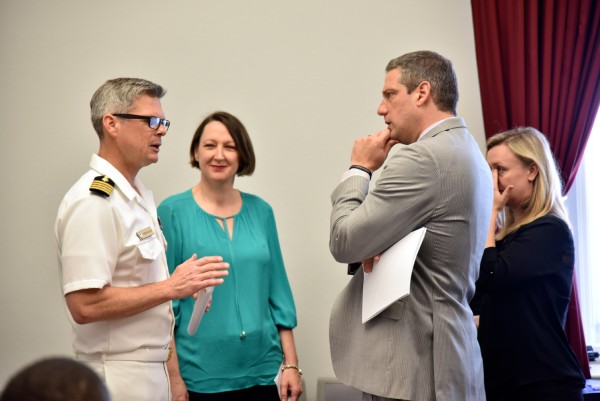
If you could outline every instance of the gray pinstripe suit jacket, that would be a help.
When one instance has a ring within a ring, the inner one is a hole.
[[[340,293],[332,309],[330,323],[330,345],[334,371],[341,381],[368,393],[386,397],[417,401],[485,401],[481,355],[472,316],[468,303],[473,294],[490,218],[493,195],[490,170],[481,152],[461,118],[453,117],[435,127],[416,143],[402,147],[389,157],[374,188],[368,195],[368,181],[361,177],[351,177],[339,184],[332,194],[333,209],[331,216],[330,251],[337,261],[347,263],[359,261],[380,253],[415,229],[425,226],[427,231],[413,270],[409,297],[395,303],[369,322],[361,324],[361,313],[363,272],[360,268],[345,289]]]

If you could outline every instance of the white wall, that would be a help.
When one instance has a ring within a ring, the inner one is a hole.
[[[161,150],[160,162],[142,171],[142,180],[154,190],[157,203],[169,195],[189,188],[198,180],[198,172],[187,166],[187,148],[196,125],[208,113],[218,108],[234,113],[245,123],[253,140],[259,163],[254,176],[237,180],[238,188],[260,195],[274,206],[284,255],[297,306],[299,323],[295,333],[309,401],[315,400],[317,376],[332,376],[328,342],[328,317],[335,297],[348,280],[344,266],[336,263],[328,252],[329,196],[349,162],[353,138],[383,129],[382,119],[375,114],[388,60],[411,50],[433,49],[453,60],[458,75],[461,97],[458,109],[481,145],[484,141],[469,0],[355,0],[157,1],[0,0],[0,117],[1,217],[0,265],[4,276],[0,284],[0,389],[14,370],[42,356],[70,353],[70,333],[60,293],[52,227],[58,205],[65,191],[87,168],[90,155],[97,150],[97,139],[89,121],[89,100],[94,90],[108,78],[134,76],[153,80],[169,89],[162,106],[173,123]]]

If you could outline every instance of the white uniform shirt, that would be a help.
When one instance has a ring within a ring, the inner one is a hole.
[[[93,155],[90,164],[91,169],[80,178],[66,194],[60,206],[55,226],[55,232],[63,290],[64,294],[84,289],[102,288],[106,285],[117,287],[134,287],[164,280],[169,276],[165,253],[165,240],[159,225],[152,193],[136,177],[135,184],[141,194],[137,193],[121,173],[108,162],[97,155]],[[72,324],[74,335],[73,345],[75,353],[98,353],[113,354],[130,352],[142,348],[166,349],[169,345],[174,321],[171,303],[167,302],[128,318],[97,322],[81,325],[76,323],[67,309],[67,314]],[[107,197],[96,195],[89,188],[96,176],[107,175],[115,184],[112,194]]]

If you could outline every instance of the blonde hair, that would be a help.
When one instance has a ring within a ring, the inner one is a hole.
[[[538,173],[534,179],[532,196],[522,204],[522,215],[517,221],[511,210],[507,207],[500,213],[498,224],[500,229],[496,236],[497,240],[501,239],[518,228],[548,214],[559,217],[570,226],[562,195],[562,183],[557,164],[554,158],[548,141],[544,135],[533,127],[520,127],[497,134],[487,140],[487,152],[494,147],[502,144],[506,145],[525,166],[536,165],[538,169]]]

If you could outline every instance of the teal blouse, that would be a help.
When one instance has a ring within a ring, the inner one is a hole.
[[[292,329],[297,323],[294,301],[283,263],[273,211],[265,201],[256,196],[242,192],[242,207],[234,217],[233,234],[230,240],[225,223],[223,228],[217,221],[229,216],[218,217],[207,213],[194,201],[191,189],[165,199],[158,208],[158,213],[167,242],[167,258],[170,272],[195,253],[200,257],[211,255],[219,255],[230,264],[229,273],[222,285],[215,287],[210,311],[204,315],[197,331],[193,336],[188,335],[187,329],[194,303],[193,297],[173,301],[175,316],[175,338],[181,374],[189,390],[194,392],[209,393],[237,390],[254,386],[272,384],[282,360],[282,350],[277,326]]]

